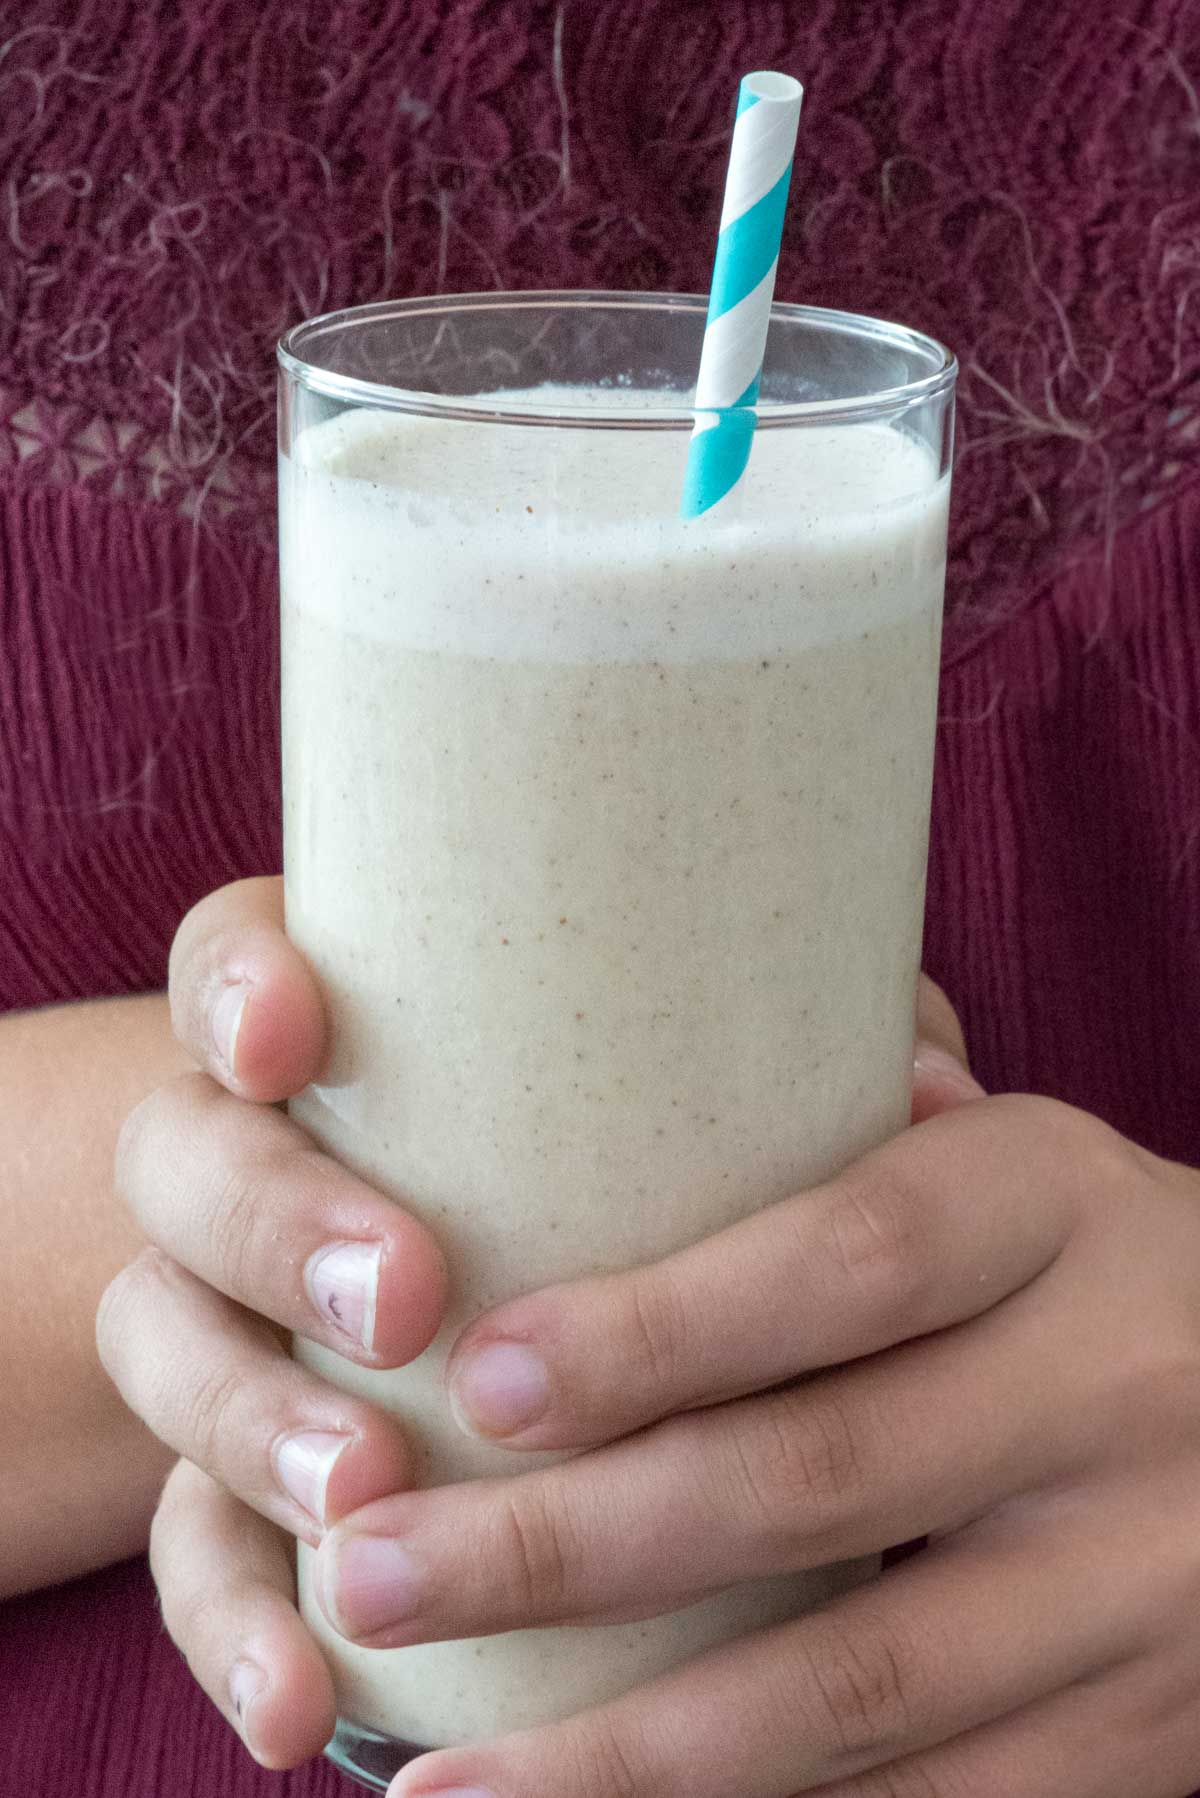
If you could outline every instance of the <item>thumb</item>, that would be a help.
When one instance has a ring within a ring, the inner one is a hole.
[[[177,1039],[212,1077],[236,1096],[262,1103],[275,1103],[300,1091],[318,1072],[325,1049],[325,1015],[316,980],[300,952],[284,934],[283,880],[275,877],[239,881],[208,895],[191,910],[180,925],[170,954],[169,991],[172,1022]]]
[[[955,1010],[945,992],[923,973],[919,986],[914,1053],[914,1071],[912,1121],[918,1123],[971,1100],[985,1096],[984,1089],[971,1074],[963,1031]]]

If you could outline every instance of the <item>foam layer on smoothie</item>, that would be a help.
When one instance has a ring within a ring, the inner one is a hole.
[[[348,630],[401,647],[516,660],[674,662],[789,653],[899,621],[939,577],[945,542],[947,490],[925,445],[885,425],[760,429],[744,491],[704,519],[683,522],[677,515],[688,442],[687,432],[589,430],[478,423],[361,409],[305,430],[296,443],[291,523],[284,542],[289,603]],[[637,415],[647,396],[627,391],[604,397]],[[520,395],[552,406],[558,389]],[[753,594],[748,596],[743,571],[754,564]]]

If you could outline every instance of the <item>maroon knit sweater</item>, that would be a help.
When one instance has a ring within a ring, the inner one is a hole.
[[[1091,1108],[1155,1150],[1200,1163],[1200,1091],[1193,1068],[1200,1003],[1200,216],[1200,9],[1178,0],[744,0],[20,0],[0,23],[0,1008],[161,987],[171,935],[184,910],[216,884],[279,866],[272,395],[274,339],[303,314],[384,295],[501,286],[704,287],[737,76],[764,65],[798,72],[810,87],[779,285],[781,297],[889,314],[950,341],[964,365],[926,959],[964,1012],[979,1074],[993,1087],[1042,1089]],[[315,1798],[344,1788],[320,1763],[284,1779],[254,1769],[164,1639],[141,1563],[0,1609],[0,1791],[4,1798]]]

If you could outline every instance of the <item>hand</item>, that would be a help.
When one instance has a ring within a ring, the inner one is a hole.
[[[333,1729],[333,1692],[324,1662],[295,1611],[292,1535],[316,1543],[323,1527],[409,1479],[404,1444],[391,1418],[322,1384],[286,1359],[274,1324],[320,1341],[365,1366],[399,1366],[432,1339],[443,1306],[444,1270],[435,1244],[411,1219],[324,1157],[273,1106],[313,1078],[326,1051],[324,1019],[312,975],[282,934],[281,882],[246,881],[210,896],[184,920],[172,951],[170,986],[173,1021],[180,1042],[208,1072],[166,1086],[132,1114],[122,1136],[117,1180],[143,1231],[153,1243],[107,1290],[97,1322],[101,1357],[128,1402],[182,1457],[166,1485],[151,1534],[151,1560],[168,1628],[202,1684],[265,1766],[290,1767],[320,1749]],[[914,1116],[925,1116],[979,1092],[965,1071],[962,1035],[944,994],[922,982]],[[349,1291],[340,1303],[325,1252],[346,1242],[379,1247],[374,1309]],[[355,1336],[372,1319],[370,1352]]]
[[[182,1458],[167,1481],[151,1531],[151,1560],[168,1628],[202,1684],[265,1766],[291,1766],[319,1751],[333,1731],[334,1701],[329,1671],[294,1607],[294,1536],[316,1544],[325,1525],[408,1481],[405,1443],[390,1416],[329,1386],[287,1358],[286,1331],[295,1331],[367,1367],[396,1367],[417,1355],[437,1332],[446,1277],[439,1249],[422,1225],[323,1155],[272,1103],[299,1091],[318,1071],[326,1043],[320,1000],[308,968],[283,935],[281,882],[259,879],[225,889],[202,902],[181,926],[171,956],[170,998],[175,1035],[207,1071],[166,1084],[133,1112],[120,1139],[118,1185],[152,1244],[107,1288],[96,1323],[100,1356],[127,1402]]]
[[[1086,1115],[1046,1100],[1000,1096],[942,1112],[815,1190],[639,1272],[548,1289],[499,1307],[463,1333],[448,1370],[459,1412],[509,1448],[588,1451],[522,1476],[384,1498],[330,1530],[317,1557],[323,1605],[345,1636],[385,1647],[564,1621],[587,1626],[678,1607],[730,1583],[867,1553],[922,1535],[928,1547],[817,1614],[723,1647],[644,1688],[558,1725],[420,1758],[394,1781],[389,1798],[789,1798],[1184,1798],[1200,1775],[1200,1174],[1144,1153]],[[363,1538],[388,1537],[405,1558],[395,1590],[354,1578]],[[544,1370],[544,1399],[529,1406],[531,1364]]]

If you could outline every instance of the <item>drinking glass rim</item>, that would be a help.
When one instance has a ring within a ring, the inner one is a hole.
[[[498,406],[493,396],[444,395],[341,374],[304,355],[302,345],[311,337],[389,318],[574,307],[622,311],[666,311],[707,314],[706,295],[571,289],[430,295],[362,304],[317,315],[292,326],[278,342],[276,354],[281,369],[305,389],[337,401],[408,413],[487,423],[565,428],[691,431],[696,409],[678,402],[607,408],[595,400],[550,405],[508,399]],[[920,355],[934,364],[928,374],[897,386],[820,401],[758,401],[757,428],[777,428],[895,416],[950,390],[959,370],[954,354],[932,336],[901,324],[843,310],[779,302],[772,305],[771,322],[820,324],[866,342],[887,343]]]

